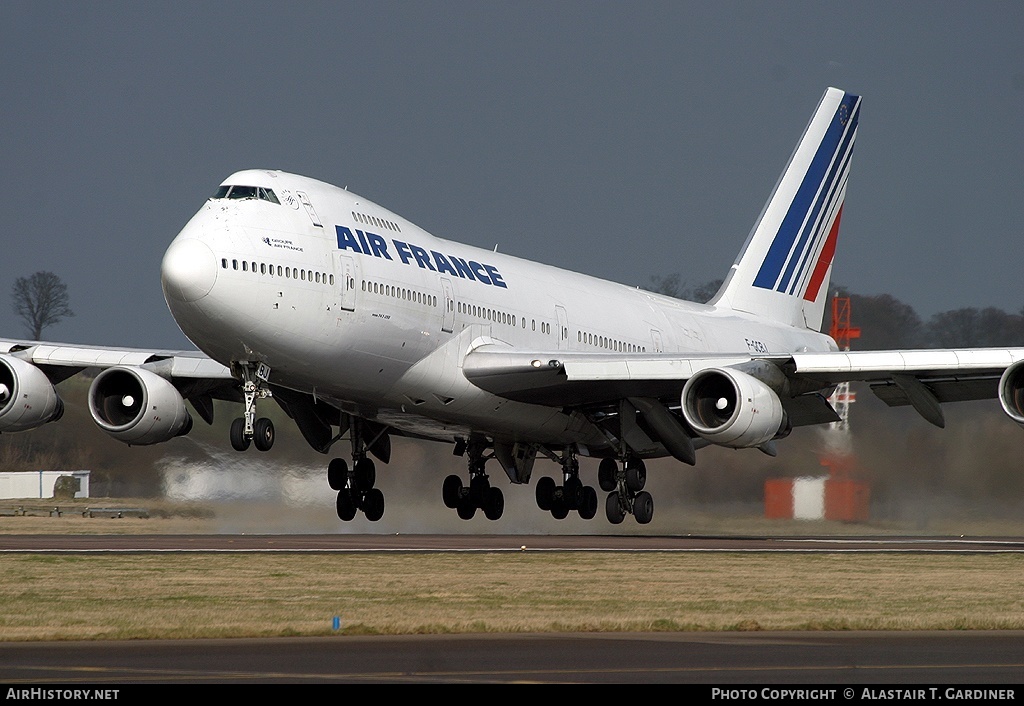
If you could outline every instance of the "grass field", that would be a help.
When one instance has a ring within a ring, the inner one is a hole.
[[[0,640],[49,640],[486,632],[748,630],[924,630],[1024,629],[1024,556],[1017,554],[827,554],[543,553],[526,551],[509,553],[374,554],[300,554],[76,555],[0,554]],[[225,520],[208,509],[154,506],[151,518],[84,518],[74,511],[57,516],[0,517],[0,533],[107,534],[216,532]],[[741,522],[732,517],[725,525],[734,534],[908,534],[907,527],[799,523],[777,524],[752,516]],[[957,519],[946,533],[967,527],[975,534],[1012,534],[1014,525],[965,524]],[[705,532],[722,531],[721,519],[694,517],[691,522]]]
[[[776,630],[947,630],[1024,628],[1024,557],[1017,555],[793,555],[622,553],[531,553],[527,551],[500,554],[164,555],[93,556],[69,555],[0,555],[0,640],[48,640],[425,633],[585,631]],[[341,629],[332,628],[337,615]]]

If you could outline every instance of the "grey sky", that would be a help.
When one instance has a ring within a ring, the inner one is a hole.
[[[1020,311],[1024,201],[1024,3],[862,2],[844,4],[789,2],[671,2],[49,3],[9,1],[0,6],[0,189],[0,336],[21,337],[24,329],[10,310],[13,279],[45,268],[66,281],[77,316],[44,332],[52,340],[154,347],[188,347],[162,302],[158,266],[168,242],[228,174],[243,168],[279,168],[344,186],[405,216],[437,235],[640,286],[677,271],[691,286],[725,275],[825,87],[833,85],[865,96],[833,280],[863,294],[890,292],[926,315],[951,308],[990,305]]]

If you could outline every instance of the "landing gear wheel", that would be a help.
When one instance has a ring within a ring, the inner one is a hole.
[[[536,499],[538,507],[544,511],[548,511],[552,509],[552,504],[556,488],[555,481],[551,478],[546,476],[539,479],[536,486]]]
[[[233,420],[230,429],[230,441],[233,448],[237,451],[243,451],[248,450],[251,440],[245,436],[245,419],[240,417]]]
[[[456,509],[459,517],[464,520],[472,519],[476,511],[476,506],[472,501],[468,494],[460,498]]]
[[[484,511],[486,518],[493,521],[499,519],[503,513],[504,503],[503,495],[500,489],[495,487],[490,487],[488,491],[484,507]]]
[[[590,486],[585,486],[582,490],[580,505],[578,511],[581,518],[587,520],[593,519],[596,515],[598,507],[598,497],[594,488]]]
[[[254,425],[254,433],[253,440],[256,448],[260,451],[267,451],[271,449],[274,443],[275,437],[275,433],[274,426],[271,420],[267,418],[259,418]]]
[[[348,471],[348,466],[345,460],[340,458],[335,458],[328,464],[328,482],[331,489],[339,491],[343,490],[347,481]]]
[[[349,490],[341,490],[338,494],[336,506],[338,517],[343,521],[350,521],[355,517],[356,511],[356,505]]]
[[[356,486],[359,490],[368,490],[374,487],[375,479],[375,466],[372,460],[364,457],[356,462],[354,466],[354,478]]]
[[[606,513],[608,521],[612,524],[618,524],[622,523],[625,517],[625,513],[619,501],[618,493],[612,492],[607,496],[606,503]]]
[[[637,493],[641,491],[645,485],[646,481],[646,470],[643,461],[639,459],[632,459],[627,462],[625,473],[626,486],[632,492]]]
[[[609,492],[616,489],[616,474],[618,470],[616,460],[607,457],[600,462],[598,473],[598,480],[600,488],[605,492]]]
[[[380,520],[384,514],[385,504],[384,494],[378,489],[374,488],[369,490],[365,495],[362,502],[362,509],[367,519],[373,522]]]
[[[456,509],[458,506],[463,487],[461,479],[459,476],[453,474],[446,477],[443,483],[442,490],[442,496],[445,506],[451,509]]]
[[[653,499],[650,493],[646,492],[639,492],[634,499],[633,510],[637,523],[644,524],[650,523],[653,517],[654,508]]]
[[[473,504],[479,508],[483,508],[486,502],[487,496],[491,486],[487,477],[482,475],[478,475],[471,478],[469,489],[469,496]]]
[[[580,506],[582,501],[583,485],[581,481],[576,477],[566,479],[563,486],[563,493],[568,509],[573,510],[577,510]]]
[[[554,518],[560,520],[564,519],[568,516],[569,510],[568,504],[564,498],[556,496],[553,500],[551,508],[551,513]]]

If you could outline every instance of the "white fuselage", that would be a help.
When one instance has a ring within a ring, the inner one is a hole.
[[[172,242],[163,263],[163,284],[168,306],[181,329],[198,348],[219,362],[262,361],[271,367],[271,383],[316,395],[348,411],[416,434],[449,440],[476,432],[498,438],[555,444],[576,442],[591,447],[607,443],[592,427],[580,426],[559,409],[509,401],[484,392],[467,381],[461,371],[462,359],[477,346],[492,344],[527,351],[615,352],[621,355],[690,352],[774,354],[835,349],[834,341],[818,332],[781,325],[738,312],[679,300],[518,258],[439,239],[397,215],[344,189],[283,172],[254,170],[237,173],[223,183],[272,189],[279,203],[258,198],[211,198]]]

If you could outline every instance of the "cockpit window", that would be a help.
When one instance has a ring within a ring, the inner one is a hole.
[[[235,185],[221,185],[212,198],[217,199],[257,199],[267,201],[279,205],[280,202],[272,190],[262,187]]]
[[[234,185],[228,195],[228,199],[240,199],[257,198],[257,187],[249,186],[244,186]]]

